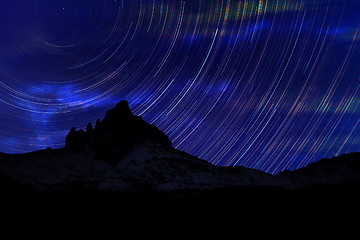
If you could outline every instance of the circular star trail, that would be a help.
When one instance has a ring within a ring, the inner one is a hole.
[[[1,0],[0,8],[0,152],[21,153],[50,147],[57,148],[63,147],[65,137],[71,127],[85,128],[86,124],[103,118],[106,111],[122,99],[128,99],[132,111],[168,134],[175,147],[218,165],[239,165],[274,173],[287,169],[295,169],[322,158],[360,150],[360,32],[359,1],[321,0],[310,1],[306,0],[240,0],[173,0]]]

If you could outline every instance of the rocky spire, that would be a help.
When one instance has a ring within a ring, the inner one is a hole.
[[[101,156],[115,156],[127,154],[135,143],[141,141],[145,141],[169,147],[173,146],[167,135],[160,131],[157,127],[146,122],[139,116],[134,116],[130,109],[127,101],[123,100],[116,104],[115,108],[111,109],[106,112],[105,117],[102,121],[97,120],[94,130],[91,123],[88,124],[86,128],[86,133],[82,130],[77,131],[73,127],[65,140],[65,148],[73,152],[92,151]]]

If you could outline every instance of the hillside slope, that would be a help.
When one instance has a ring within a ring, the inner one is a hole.
[[[49,149],[23,154],[0,154],[0,172],[4,177],[3,185],[15,182],[28,188],[43,192],[62,192],[77,189],[106,192],[121,193],[154,192],[171,192],[182,191],[195,192],[243,187],[260,188],[266,187],[286,190],[286,191],[324,186],[347,185],[356,186],[360,184],[360,153],[353,153],[330,159],[324,159],[298,170],[281,172],[275,176],[258,170],[241,167],[224,167],[216,166],[174,148],[168,137],[155,126],[145,122],[141,117],[133,115],[126,101],[121,101],[114,108],[109,110],[102,121],[98,120],[94,128],[89,123],[85,131],[72,128],[66,138],[65,148],[57,149]]]

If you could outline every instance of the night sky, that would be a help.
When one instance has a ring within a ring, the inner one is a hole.
[[[354,0],[193,0],[0,0],[0,152],[21,153],[47,148],[61,148],[71,127],[85,128],[88,122],[94,123],[119,101],[125,99],[129,101],[132,111],[168,134],[175,147],[217,165],[239,165],[274,173],[287,169],[295,169],[322,158],[360,150],[360,1]]]

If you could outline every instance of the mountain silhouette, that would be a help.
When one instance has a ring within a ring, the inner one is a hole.
[[[97,158],[103,158],[114,166],[138,144],[147,142],[167,148],[171,148],[172,144],[167,135],[160,131],[157,127],[146,122],[139,116],[134,116],[130,110],[129,105],[127,101],[120,101],[115,107],[107,112],[103,121],[97,120],[94,130],[90,122],[86,128],[86,133],[82,130],[76,131],[75,127],[71,129],[69,134],[67,135],[65,143],[65,148],[75,153],[79,152],[90,151],[96,154]]]
[[[84,193],[133,195],[139,194],[169,196],[189,196],[208,197],[234,195],[243,197],[263,193],[274,195],[288,193],[330,192],[334,189],[349,189],[356,192],[360,183],[360,153],[352,153],[329,159],[324,159],[300,169],[292,171],[287,170],[276,175],[269,174],[258,170],[237,166],[227,167],[217,166],[174,148],[167,135],[161,131],[157,127],[146,122],[139,116],[134,116],[130,109],[127,101],[120,101],[114,108],[107,111],[103,121],[97,120],[94,129],[90,122],[85,131],[72,128],[66,138],[64,148],[56,149],[47,149],[24,154],[0,154],[0,187],[3,191],[21,193],[40,193],[53,194]]]

